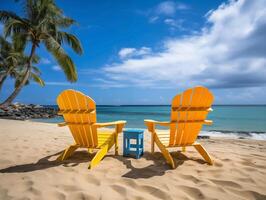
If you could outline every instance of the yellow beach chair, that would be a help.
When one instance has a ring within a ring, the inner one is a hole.
[[[122,130],[126,122],[127,121],[119,121],[103,123],[97,123],[96,116],[96,106],[94,100],[80,92],[73,90],[65,90],[59,95],[57,99],[57,103],[59,107],[59,114],[63,115],[65,122],[57,125],[62,126],[68,125],[74,139],[75,143],[63,151],[63,153],[56,159],[61,161],[66,159],[73,154],[74,151],[78,148],[87,148],[90,153],[94,149],[98,149],[98,151],[92,160],[89,165],[89,169],[97,165],[101,160],[107,153],[112,146],[115,145],[115,155],[118,155],[118,133],[122,132]],[[115,126],[115,131],[104,131],[97,129],[105,126]]]
[[[154,151],[154,144],[155,142],[165,158],[167,162],[172,168],[176,168],[176,165],[172,157],[167,149],[171,147],[182,147],[182,150],[185,151],[185,147],[189,146],[193,146],[199,152],[206,162],[212,165],[212,161],[210,156],[200,143],[196,142],[197,137],[201,129],[203,124],[211,125],[212,121],[206,119],[208,112],[212,111],[211,106],[213,102],[214,98],[212,94],[208,89],[204,87],[199,86],[194,88],[189,89],[182,93],[174,97],[172,101],[171,114],[171,122],[160,122],[152,120],[144,120],[151,135],[151,148],[152,154]],[[157,125],[165,126],[169,127],[169,130],[156,130],[155,127]]]

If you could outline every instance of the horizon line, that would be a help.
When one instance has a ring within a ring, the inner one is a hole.
[[[122,104],[120,105],[116,104],[118,105],[111,104],[107,105],[109,104],[99,104],[97,105],[96,103],[96,106],[107,106],[111,107],[128,106],[171,106],[171,104]],[[214,104],[211,106],[266,106],[266,104]],[[47,106],[57,106],[57,104],[40,104],[38,105]]]

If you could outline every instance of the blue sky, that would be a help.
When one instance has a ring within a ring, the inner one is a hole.
[[[214,1],[171,1],[142,0],[130,1],[121,0],[113,1],[84,1],[80,0],[72,1],[57,0],[56,2],[66,15],[76,20],[79,24],[68,30],[77,35],[81,42],[85,53],[81,56],[75,55],[69,48],[65,48],[73,59],[76,65],[78,73],[78,81],[73,84],[67,82],[65,76],[51,56],[42,47],[37,50],[37,54],[43,58],[39,66],[46,84],[43,88],[33,83],[25,87],[16,100],[24,103],[55,104],[56,96],[63,90],[69,88],[77,89],[94,98],[97,104],[109,104],[113,105],[130,104],[169,104],[173,96],[184,89],[198,85],[208,86],[215,93],[215,104],[266,104],[266,55],[266,31],[265,14],[266,4],[264,0]],[[21,2],[17,3],[10,1],[0,1],[1,9],[13,11],[22,16]],[[2,100],[13,90],[13,80],[8,80],[4,86],[0,99]],[[1,32],[4,26],[0,26]]]

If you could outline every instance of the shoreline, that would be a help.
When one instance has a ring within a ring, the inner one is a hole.
[[[201,130],[200,134],[198,139],[220,138],[231,139],[253,140],[261,140],[266,141],[266,132],[260,131],[238,131],[230,130]],[[50,122],[45,120],[49,119],[53,120],[52,119],[61,116],[56,116],[48,118],[24,119],[25,120],[17,119],[11,119],[1,118],[0,116],[0,120],[8,120],[21,121],[48,124],[52,124],[56,125],[58,122]],[[147,129],[145,128],[131,127],[127,127],[127,126],[124,128],[135,128],[140,129],[145,131],[146,130],[147,132]],[[60,122],[64,122],[62,121],[64,120],[60,121]],[[210,138],[205,138],[208,137]]]
[[[208,139],[212,138],[225,139],[232,139],[251,140],[266,141],[266,132],[260,131],[238,131],[218,130],[202,130],[199,135],[199,138],[197,139]],[[6,119],[0,118],[0,120],[5,120],[20,121],[37,123],[46,124],[57,125],[57,122],[46,122],[41,120],[43,119],[30,119],[22,120],[10,119]],[[147,132],[147,129],[145,128],[131,127],[124,127],[127,128],[135,128],[143,130]],[[256,134],[257,135],[252,135],[252,134]],[[105,128],[108,129],[110,128]],[[205,138],[208,137],[210,138]]]
[[[244,138],[251,139],[266,140],[266,127],[264,123],[266,119],[264,113],[266,110],[266,106],[261,105],[263,109],[251,108],[241,109],[233,107],[232,109],[217,108],[212,112],[208,118],[214,121],[214,124],[210,127],[203,126],[202,135],[213,136],[218,135],[222,137],[227,137],[227,135],[232,135],[232,138]],[[146,129],[143,120],[144,118],[148,119],[152,119],[154,118],[159,121],[167,121],[170,113],[170,109],[159,109],[154,107],[154,105],[147,106],[147,108],[140,108],[144,105],[133,105],[137,108],[131,109],[126,106],[122,106],[125,108],[119,108],[120,106],[105,108],[106,106],[99,105],[98,108],[98,118],[104,121],[113,121],[119,119],[128,120],[127,127],[132,128],[136,128]],[[62,119],[57,114],[57,106],[53,105],[40,105],[28,104],[14,103],[9,110],[12,111],[5,111],[0,109],[0,119],[3,118],[9,119],[11,118],[24,120],[28,119],[41,122],[56,123]],[[256,110],[257,115],[253,116]]]
[[[260,131],[237,131],[219,130],[204,130],[200,132],[199,136],[205,137],[206,136],[212,138],[218,138],[233,139],[258,140],[266,140],[266,132]],[[41,120],[39,122],[39,119],[27,119],[29,120],[25,120],[25,121],[41,123],[48,124],[57,124],[57,122],[45,122]],[[263,134],[263,137],[252,137],[252,133],[260,135]],[[147,129],[146,128],[130,127],[124,127],[127,128],[135,128],[147,131]],[[63,123],[63,120],[62,121]]]

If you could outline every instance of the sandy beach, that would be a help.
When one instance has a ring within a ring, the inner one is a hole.
[[[60,128],[53,124],[24,121],[0,120],[0,196],[0,200],[15,199],[113,199],[239,199],[266,199],[266,141],[241,139],[215,138],[200,141],[211,155],[214,160],[214,166],[207,165],[193,148],[188,148],[186,153],[182,153],[177,149],[171,149],[179,167],[171,171],[158,149],[155,154],[150,155],[150,140],[149,133],[145,132],[145,155],[139,160],[122,157],[122,137],[120,133],[120,156],[114,156],[113,148],[97,167],[92,170],[86,169],[93,155],[89,155],[85,149],[76,151],[72,157],[63,162],[54,161],[62,150],[73,142],[67,127]]]

